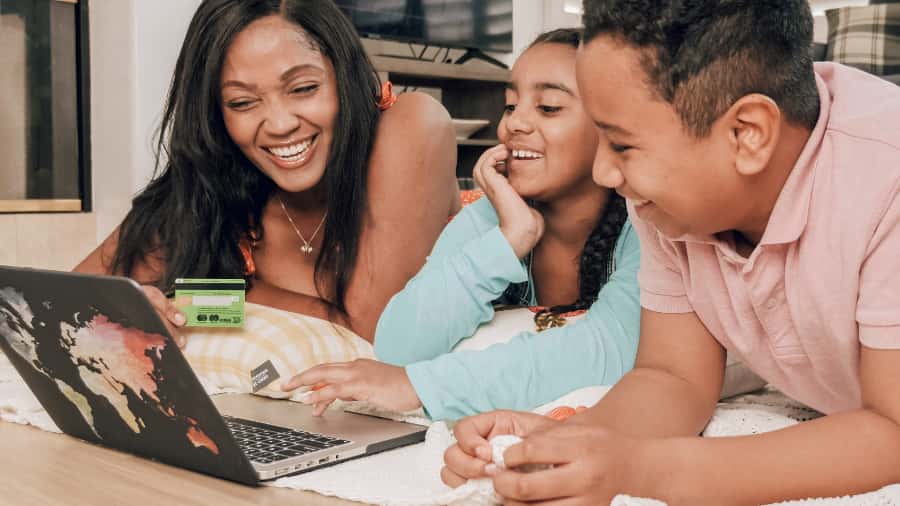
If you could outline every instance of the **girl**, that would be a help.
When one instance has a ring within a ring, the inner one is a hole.
[[[507,108],[497,130],[501,144],[483,153],[472,174],[488,196],[467,207],[445,228],[424,268],[389,303],[378,323],[375,344],[377,356],[386,363],[365,360],[317,366],[293,378],[282,387],[289,390],[305,385],[325,384],[305,397],[319,414],[336,398],[365,400],[378,406],[402,412],[422,406],[432,419],[453,418],[497,408],[530,409],[582,386],[613,383],[631,368],[637,348],[639,302],[636,276],[639,260],[638,242],[626,220],[625,206],[619,195],[591,183],[591,167],[598,143],[598,131],[582,108],[575,80],[575,54],[581,38],[578,30],[558,30],[541,35],[516,62],[506,94]],[[589,308],[584,320],[539,334],[523,333],[504,344],[481,351],[447,353],[494,315],[494,303],[550,306],[554,313]]]

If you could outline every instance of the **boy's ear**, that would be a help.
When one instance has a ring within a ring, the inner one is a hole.
[[[780,134],[782,113],[776,102],[766,95],[758,94],[750,94],[742,97],[733,104],[726,114],[730,127],[732,139],[735,149],[735,167],[740,174],[746,176],[751,176],[761,173],[767,166],[775,150]]]

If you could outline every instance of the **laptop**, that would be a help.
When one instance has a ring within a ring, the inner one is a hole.
[[[330,410],[322,417],[313,417],[311,406],[246,394],[208,396],[138,284],[128,278],[48,271],[0,266],[0,347],[59,428],[66,434],[111,448],[245,484],[252,484],[423,441],[426,427],[361,414]]]

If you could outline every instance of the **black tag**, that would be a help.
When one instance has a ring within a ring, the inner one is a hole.
[[[280,376],[269,359],[267,361],[251,371],[251,382],[252,392],[255,393],[269,385],[280,377]]]

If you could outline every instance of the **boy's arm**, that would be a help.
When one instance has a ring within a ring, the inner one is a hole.
[[[674,504],[692,502],[742,504],[762,504],[793,498],[837,496],[871,491],[888,484],[900,482],[900,350],[878,350],[862,347],[860,369],[863,399],[862,409],[832,415],[774,432],[752,436],[721,438],[673,438],[657,440],[648,445],[649,460],[658,472],[667,472],[672,478],[656,485],[645,483],[646,490]]]
[[[838,496],[871,491],[900,480],[900,350],[862,349],[860,366],[864,408],[836,414],[766,434],[722,438],[678,437],[638,438],[628,436],[642,430],[647,433],[683,430],[693,432],[690,422],[699,418],[688,414],[691,409],[679,409],[674,400],[662,399],[662,407],[618,400],[630,416],[615,424],[619,430],[610,431],[598,426],[574,422],[576,418],[538,428],[526,436],[524,443],[511,447],[504,455],[505,464],[513,468],[531,463],[558,464],[551,470],[529,473],[502,471],[494,476],[495,490],[507,499],[528,502],[565,498],[573,502],[592,504],[608,503],[618,493],[661,499],[671,504],[765,504],[791,499]],[[666,390],[681,400],[693,400],[676,382],[648,381],[642,390],[636,388],[632,393],[660,398]],[[642,414],[634,408],[642,404],[649,408]]]
[[[623,377],[597,405],[571,419],[606,427],[616,432],[641,437],[687,436],[699,434],[712,415],[719,397],[724,373],[725,351],[693,312],[668,314],[641,309],[641,333],[634,369]]]

